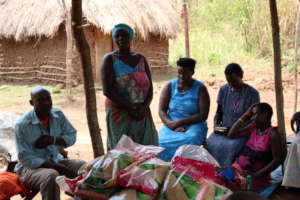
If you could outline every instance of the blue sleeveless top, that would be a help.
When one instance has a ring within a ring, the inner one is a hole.
[[[174,120],[185,118],[189,117],[199,112],[199,97],[200,99],[199,92],[200,89],[203,85],[203,83],[194,79],[193,78],[194,82],[191,88],[181,93],[178,89],[178,79],[175,79],[171,81],[171,95],[169,105],[168,114],[171,119]]]
[[[177,132],[172,130],[165,125],[160,129],[159,134],[159,145],[166,149],[158,155],[159,158],[166,161],[170,161],[178,147],[185,144],[201,145],[206,141],[207,126],[207,122],[200,122],[198,123],[190,124],[183,127],[187,130],[184,132]],[[168,115],[172,120],[176,120],[186,118],[191,116],[199,112],[199,98],[201,98],[200,88],[205,85],[201,82],[194,79],[193,78],[194,82],[191,88],[183,92],[178,91],[178,79],[175,79],[170,82],[171,84],[171,93],[168,110]]]

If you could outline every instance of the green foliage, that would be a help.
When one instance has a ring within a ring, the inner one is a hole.
[[[61,90],[57,88],[53,88],[51,92],[53,93],[51,94],[57,94],[61,93]]]
[[[220,75],[226,65],[231,62],[239,62],[242,66],[247,65],[255,58],[257,60],[268,60],[272,53],[272,44],[271,31],[268,1],[256,0],[198,0],[197,5],[194,0],[190,0],[189,8],[190,38],[190,51],[191,57],[197,60],[197,73],[202,76],[211,74]],[[295,14],[295,10],[293,0],[278,0],[278,5],[280,20],[283,54],[290,48],[293,37],[293,30]],[[170,42],[170,65],[175,66],[176,60],[180,57],[184,57],[184,36],[183,32],[179,34],[177,39]],[[266,63],[263,61],[258,61],[258,63]]]
[[[4,85],[0,86],[0,97],[1,95],[0,102],[0,109],[7,106],[11,104],[20,104],[29,105],[29,102],[31,89],[38,85],[27,85],[29,86],[21,85]],[[56,88],[49,86],[44,86],[47,88],[51,91],[54,105],[57,105],[65,103],[67,101],[66,94],[65,90],[60,90]],[[61,92],[55,92],[59,90]]]

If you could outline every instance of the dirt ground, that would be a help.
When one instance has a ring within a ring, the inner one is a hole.
[[[92,148],[88,130],[85,112],[84,93],[77,93],[75,97],[76,101],[72,103],[65,103],[55,106],[62,109],[67,117],[78,130],[78,134],[77,141],[75,145],[67,149],[69,152],[69,157],[88,161],[93,158]],[[251,70],[252,69],[245,69],[244,81],[259,90],[262,102],[267,102],[271,104],[274,110],[273,124],[276,125],[275,97],[274,86],[273,70],[272,67],[263,69],[259,73]],[[285,101],[284,107],[285,113],[285,123],[288,136],[292,134],[289,123],[289,121],[293,113],[294,97],[293,75],[286,72],[283,76],[284,81],[283,81]],[[207,85],[211,100],[211,106],[209,116],[207,121],[209,128],[208,134],[212,133],[212,125],[213,119],[216,109],[216,100],[219,87],[226,82],[224,77],[217,77],[211,76],[209,77],[195,77],[199,80],[203,81]],[[163,86],[168,82],[169,78],[163,75],[155,76],[153,76],[154,90],[154,96],[151,104],[151,108],[154,120],[157,130],[159,130],[162,125],[161,121],[158,115],[159,96]],[[105,98],[102,94],[102,90],[97,90],[97,96],[98,116],[101,129],[102,138],[106,147],[106,136],[107,136],[105,120],[105,111],[104,104]],[[19,114],[21,114],[32,107],[28,104],[28,99],[22,98],[18,102],[4,107],[0,105],[1,110],[13,112]],[[172,73],[172,75],[168,75],[168,77],[175,77],[176,73]],[[64,194],[62,199],[69,199]],[[298,104],[298,111],[300,108],[300,104]],[[14,197],[13,199],[19,199],[19,197]],[[40,199],[39,195],[36,199]],[[1,89],[0,91],[0,97],[1,95]]]

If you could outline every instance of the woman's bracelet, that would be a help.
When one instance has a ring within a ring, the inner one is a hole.
[[[56,143],[56,138],[57,137],[53,136],[53,145],[57,144]]]

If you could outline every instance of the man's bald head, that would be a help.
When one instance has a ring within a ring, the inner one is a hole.
[[[46,88],[42,86],[37,86],[33,88],[32,89],[30,95],[31,93],[31,98],[32,100],[34,96],[39,93],[44,92],[48,92],[50,95],[50,91]]]
[[[38,87],[34,87],[31,91],[31,96],[30,103],[34,108],[34,109],[39,117],[41,118],[45,118],[50,117],[50,115],[52,107],[52,102],[51,95],[49,90],[41,86],[36,86]]]

